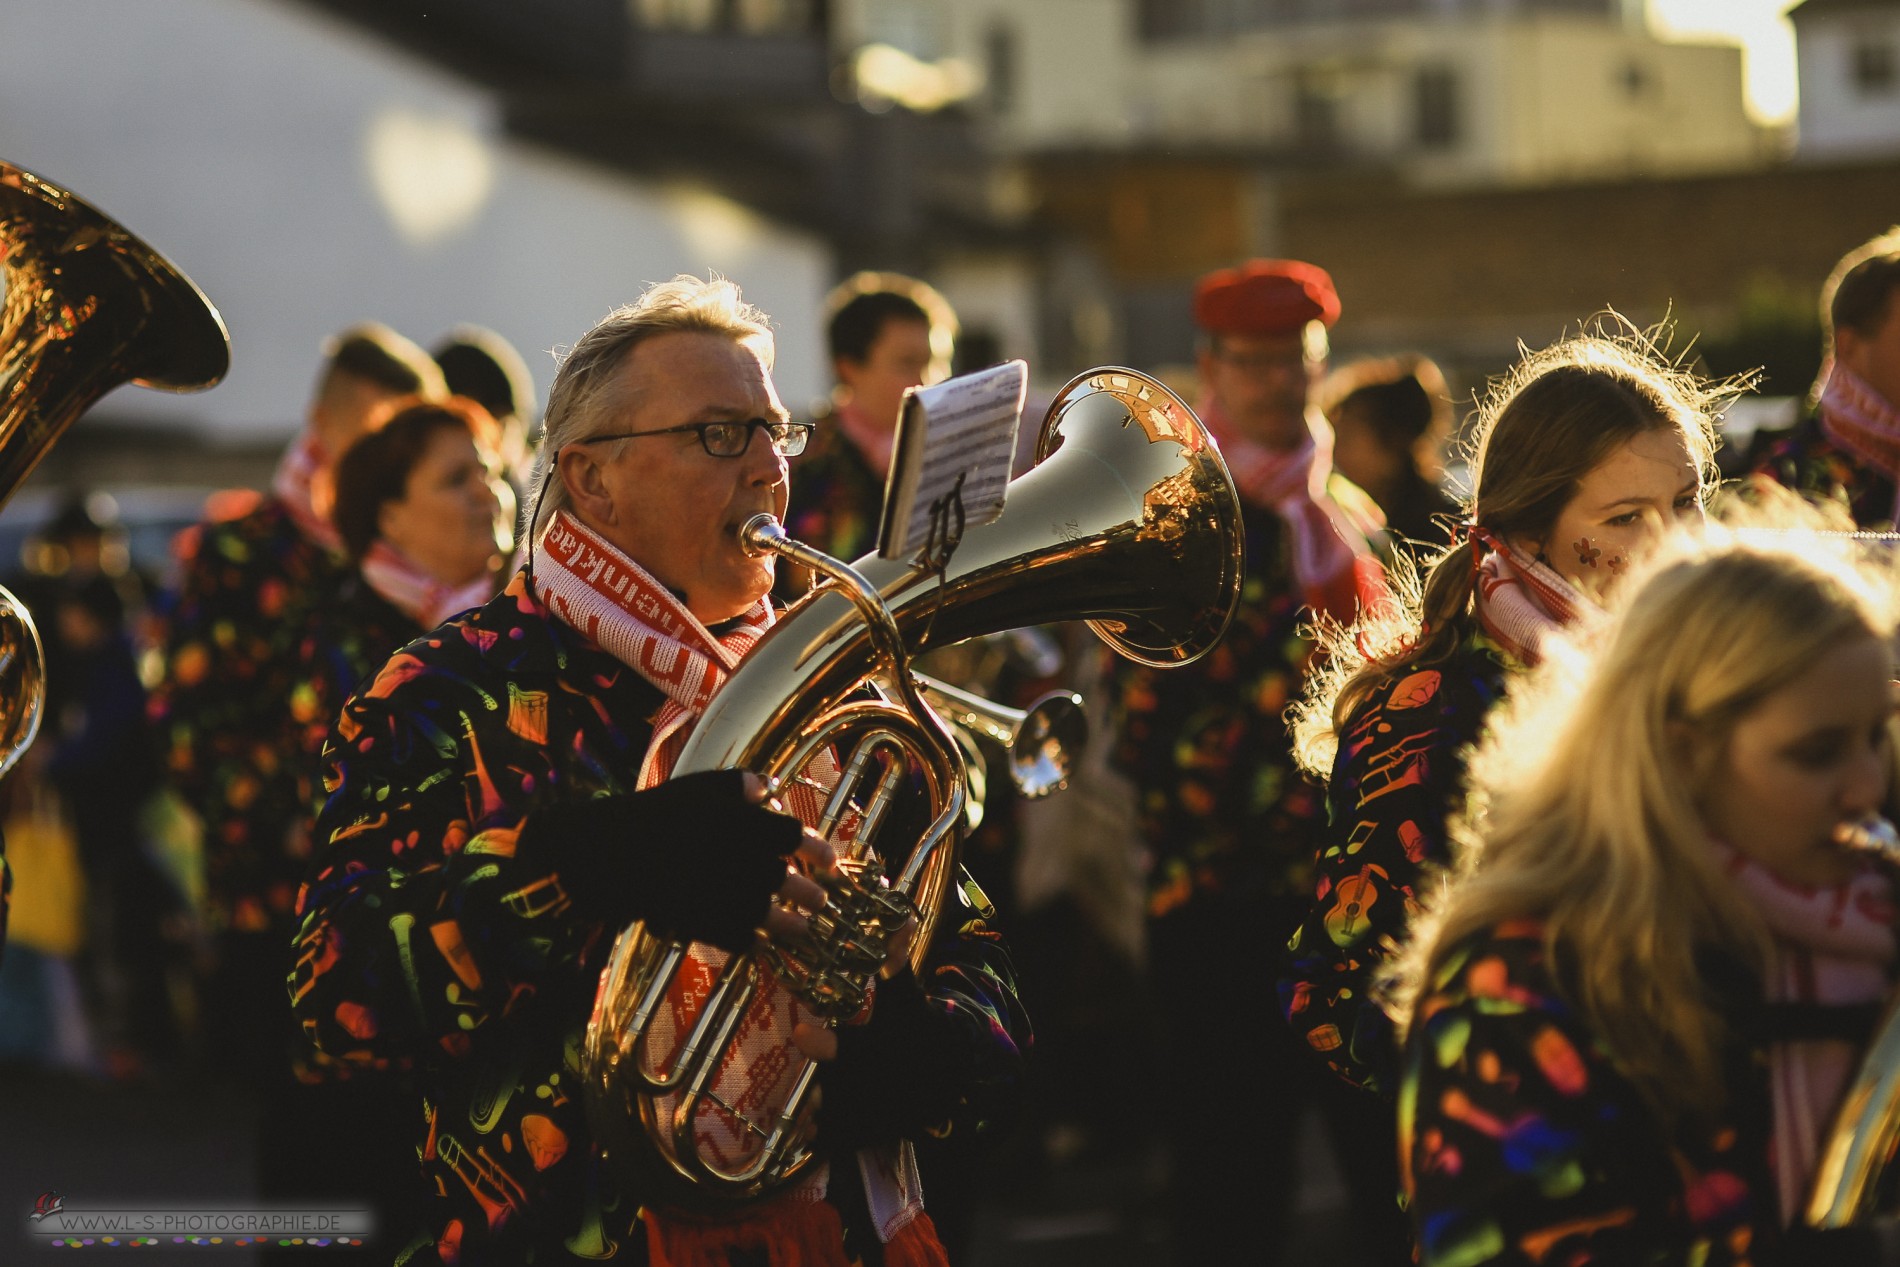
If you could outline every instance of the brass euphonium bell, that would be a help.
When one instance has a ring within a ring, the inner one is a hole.
[[[215,386],[229,366],[228,340],[220,315],[193,283],[161,255],[79,197],[23,169],[0,161],[0,505],[8,499],[71,424],[105,393],[127,382],[169,391],[193,391]],[[44,693],[43,656],[31,618],[15,597],[0,587],[0,775],[10,768],[33,742]]]
[[[693,1194],[744,1200],[765,1194],[800,1173],[813,1156],[798,1129],[816,1067],[799,1056],[768,1094],[741,1105],[720,1078],[770,973],[826,1024],[850,1018],[905,919],[918,919],[910,962],[920,967],[952,884],[966,783],[963,756],[908,665],[929,649],[1013,628],[1082,619],[1123,656],[1162,668],[1189,663],[1223,635],[1239,600],[1243,561],[1240,505],[1223,461],[1192,411],[1159,382],[1134,371],[1104,368],[1076,379],[1058,395],[1042,426],[1034,468],[1010,484],[1002,518],[966,532],[943,570],[870,556],[847,565],[788,539],[767,515],[742,530],[749,549],[782,553],[828,579],[790,611],[751,651],[708,704],[677,761],[675,775],[724,768],[752,769],[778,788],[816,792],[825,803],[815,828],[834,842],[849,880],[814,922],[839,931],[822,945],[771,945],[766,953],[729,956],[703,978],[705,1005],[682,1021],[668,995],[688,949],[634,924],[620,935],[601,981],[583,1055],[584,1093],[596,1137],[609,1157],[638,1172],[683,1178]],[[1012,733],[1030,728],[1045,758],[1069,725],[1058,705],[1024,720],[1000,713],[989,720]],[[905,816],[917,823],[911,842],[894,849],[879,834]],[[834,761],[843,777],[813,775],[814,764]],[[743,1147],[708,1148],[711,1135]],[[902,806],[920,787],[926,804]]]

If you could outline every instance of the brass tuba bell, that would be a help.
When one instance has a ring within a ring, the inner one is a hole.
[[[228,341],[221,316],[194,284],[161,255],[79,197],[19,167],[0,161],[0,505],[6,501],[72,423],[105,393],[127,382],[170,391],[194,391],[216,385],[229,366]],[[44,695],[43,656],[31,618],[15,597],[0,587],[0,774],[11,768],[35,737]]]
[[[751,1012],[773,974],[817,1018],[836,1024],[860,1007],[892,933],[912,914],[920,921],[910,960],[920,966],[955,872],[966,779],[962,754],[909,668],[910,659],[936,647],[1023,626],[1083,619],[1118,653],[1163,667],[1186,664],[1216,645],[1239,601],[1243,559],[1240,506],[1224,463],[1193,412],[1158,381],[1131,370],[1102,369],[1079,377],[1059,394],[1040,428],[1036,466],[1011,484],[1002,518],[967,532],[943,570],[869,556],[847,565],[788,539],[767,515],[742,530],[749,549],[782,553],[828,578],[760,640],[709,703],[676,763],[675,774],[726,768],[752,769],[780,789],[816,790],[825,805],[813,826],[839,846],[841,870],[859,873],[812,922],[839,930],[824,946],[772,944],[765,954],[711,955],[696,969],[686,946],[633,925],[620,934],[602,977],[582,1056],[589,1119],[608,1157],[635,1170],[683,1178],[694,1193],[743,1201],[769,1192],[801,1172],[814,1156],[797,1131],[817,1067],[798,1056],[765,1096],[736,1092],[722,1082],[736,1038],[758,1018]],[[680,971],[706,972],[698,1015],[679,1020],[668,993]],[[918,827],[900,849],[880,839],[907,809]],[[1036,744],[1055,744],[1066,725],[1038,715]],[[923,807],[894,805],[919,786],[927,791]],[[814,776],[817,765],[835,761],[838,777]],[[1024,723],[1002,715],[991,720],[1014,732]]]

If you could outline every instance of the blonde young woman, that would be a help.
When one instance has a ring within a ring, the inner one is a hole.
[[[1875,579],[1841,550],[1717,540],[1665,551],[1651,575],[1628,583],[1624,610],[1593,638],[1595,652],[1555,655],[1520,687],[1472,766],[1470,824],[1459,828],[1464,865],[1399,966],[1394,1001],[1408,1040],[1399,1107],[1402,1164],[1423,1265],[1517,1263],[1765,1264],[1882,1261],[1877,1232],[1789,1232],[1822,1135],[1896,967],[1889,879],[1840,843],[1842,825],[1876,812],[1888,793],[1895,617],[1891,575]]]
[[[1390,1095],[1399,1062],[1389,1020],[1369,987],[1376,972],[1403,939],[1426,870],[1449,862],[1445,821],[1461,803],[1464,760],[1510,676],[1537,661],[1544,638],[1597,609],[1596,599],[1631,561],[1675,523],[1700,519],[1703,495],[1714,474],[1710,409],[1716,390],[1671,366],[1641,335],[1575,337],[1528,355],[1483,403],[1471,467],[1473,493],[1457,544],[1433,563],[1408,602],[1331,636],[1329,673],[1312,684],[1296,725],[1303,762],[1316,774],[1328,776],[1330,824],[1310,913],[1292,939],[1279,990],[1290,1023],[1307,1047],[1349,1081]]]

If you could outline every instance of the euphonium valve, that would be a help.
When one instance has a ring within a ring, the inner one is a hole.
[[[799,1056],[766,1096],[747,1099],[727,1074],[741,1032],[755,1032],[761,1004],[780,983],[812,1017],[837,1024],[866,999],[903,923],[917,919],[909,961],[920,967],[953,885],[969,776],[946,717],[1024,750],[1032,787],[1057,788],[1083,738],[1073,697],[1061,696],[1021,714],[920,681],[910,662],[933,648],[1017,628],[1083,619],[1118,653],[1161,668],[1187,663],[1208,651],[1224,632],[1238,602],[1243,562],[1239,504],[1222,459],[1190,409],[1157,381],[1130,370],[1102,369],[1078,378],[1058,395],[1040,429],[1036,467],[1011,483],[1001,518],[966,530],[951,557],[929,563],[866,557],[847,565],[790,539],[770,516],[756,516],[740,532],[747,549],[782,554],[827,578],[751,649],[699,717],[674,767],[676,775],[729,767],[756,771],[788,805],[797,796],[813,808],[800,816],[835,845],[844,873],[808,944],[777,944],[762,954],[728,955],[663,939],[636,923],[618,937],[599,987],[582,1058],[588,1117],[609,1158],[649,1174],[658,1166],[700,1192],[744,1201],[797,1176],[813,1157],[798,1127],[814,1083],[815,1066]],[[696,972],[690,993],[705,1002],[690,1021],[674,1024],[662,1004],[680,973]]]

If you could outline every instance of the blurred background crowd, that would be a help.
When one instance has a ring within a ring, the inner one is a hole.
[[[1134,365],[1198,401],[1211,387],[1197,279],[1253,256],[1310,259],[1330,273],[1330,372],[1312,394],[1337,433],[1332,460],[1404,539],[1431,541],[1461,485],[1456,438],[1475,391],[1513,359],[1611,306],[1639,325],[1673,321],[1675,349],[1715,376],[1762,371],[1724,420],[1724,469],[1741,470],[1755,433],[1793,424],[1822,360],[1819,287],[1838,258],[1900,219],[1900,0],[538,0],[12,0],[0,14],[0,155],[77,190],[177,261],[221,308],[233,341],[229,379],[205,396],[114,393],[74,428],[0,516],[0,570],[40,623],[50,694],[40,741],[0,793],[16,901],[0,989],[0,1210],[112,1152],[100,1183],[142,1193],[181,1133],[214,1153],[205,1190],[241,1196],[260,1098],[222,1079],[217,999],[229,996],[233,931],[271,934],[288,911],[243,912],[206,887],[207,824],[160,739],[180,664],[165,639],[206,523],[239,522],[282,489],[286,445],[336,425],[325,465],[349,556],[370,571],[378,542],[428,554],[384,508],[412,490],[373,491],[357,529],[341,522],[348,481],[333,468],[363,423],[317,421],[342,378],[374,389],[363,410],[446,384],[486,408],[443,431],[437,420],[379,461],[404,475],[458,459],[480,567],[444,558],[424,611],[477,582],[502,552],[555,351],[654,279],[717,269],[777,320],[777,385],[799,418],[888,417],[905,387],[1020,356],[1032,375],[1026,432],[1069,376],[1098,364]],[[1169,1165],[1159,1118],[1186,1095],[1159,1070],[1146,930],[1161,890],[1101,718],[1081,790],[1047,804],[995,806],[970,855],[1021,958],[1039,1049],[1029,1118],[970,1187],[969,1262],[1166,1262],[1174,1250],[1153,1201]],[[1052,630],[968,653],[944,672],[1021,700],[1048,684],[1094,692],[1099,661],[1082,639]],[[1298,1236],[1311,1253],[1347,1254],[1344,1187],[1312,1126],[1285,1148],[1302,1157]],[[795,485],[792,529],[850,557],[870,547],[869,524],[853,522]],[[316,670],[284,688],[305,724],[335,705]],[[802,478],[836,489],[820,435]],[[850,307],[870,293],[900,295],[909,308]]]

